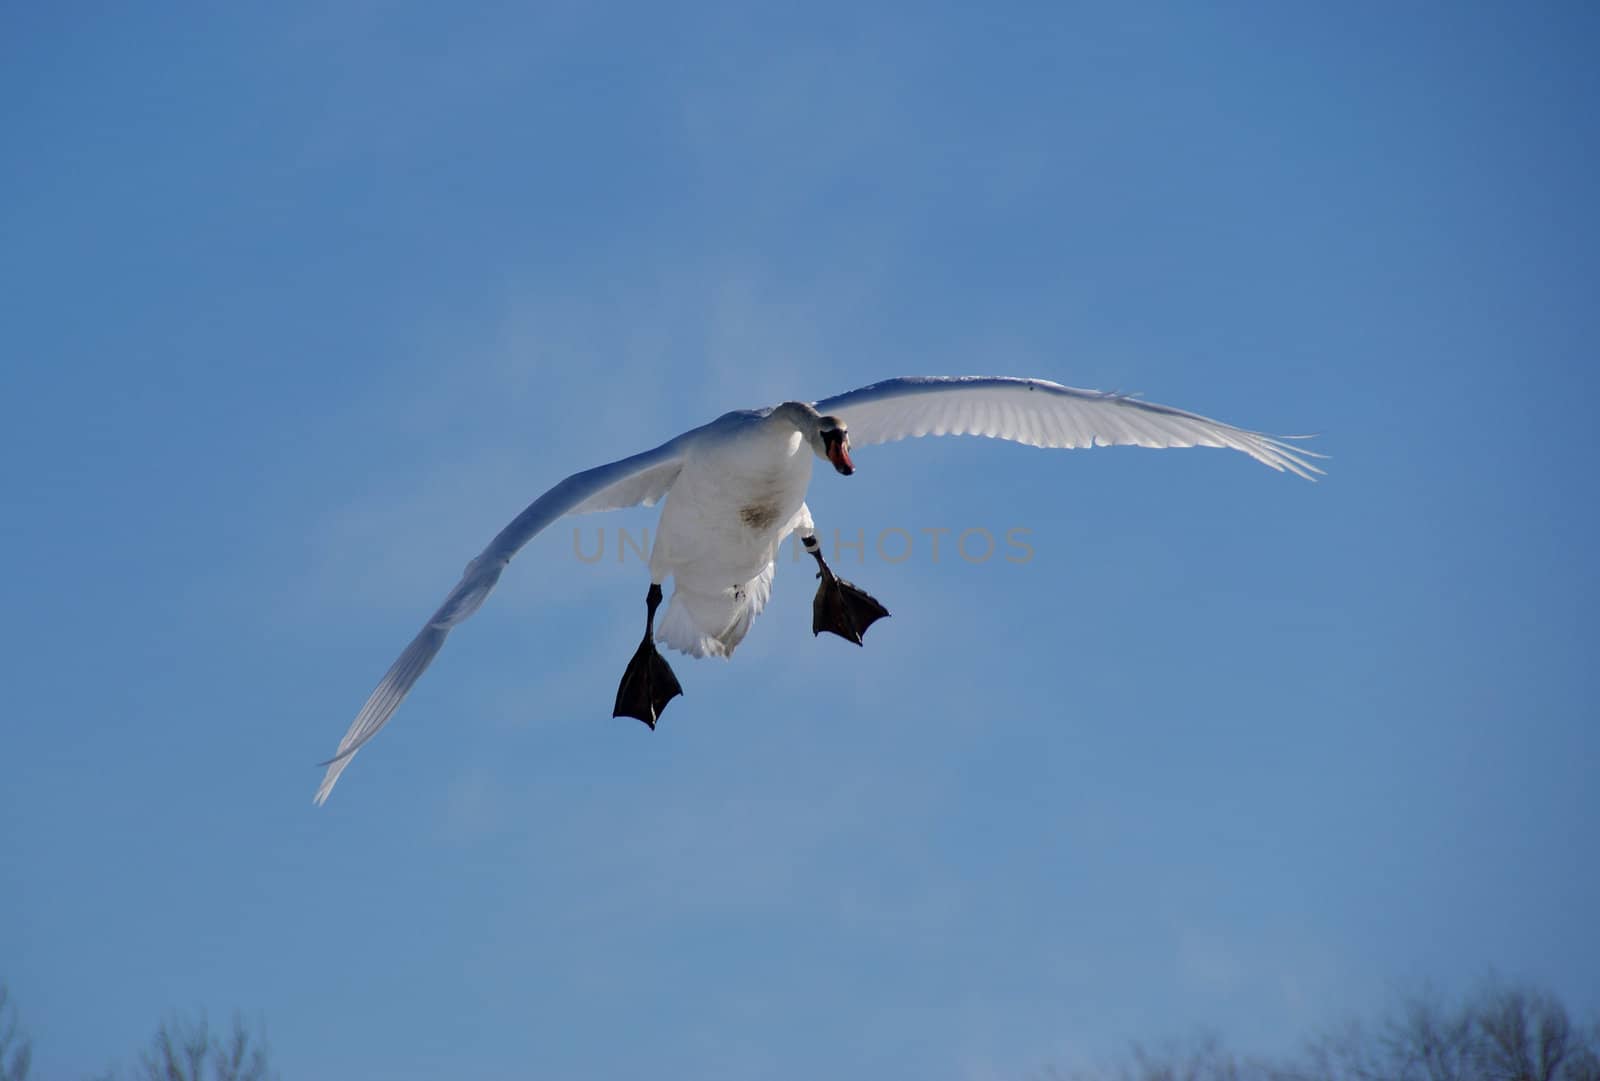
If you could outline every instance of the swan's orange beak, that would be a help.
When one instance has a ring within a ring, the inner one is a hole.
[[[843,433],[835,431],[824,435],[826,455],[838,473],[848,476],[854,472],[854,467],[848,452],[848,437]]]

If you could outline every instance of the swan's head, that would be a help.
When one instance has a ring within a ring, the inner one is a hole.
[[[838,473],[848,476],[855,471],[849,453],[848,425],[840,418],[830,415],[820,415],[812,404],[797,401],[784,403],[773,410],[772,415],[774,419],[793,426],[810,446],[817,457],[828,461]]]
[[[840,474],[848,476],[854,472],[854,467],[849,454],[848,426],[836,416],[821,416],[818,421],[819,456],[829,461]]]

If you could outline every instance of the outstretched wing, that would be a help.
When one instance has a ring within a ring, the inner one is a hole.
[[[1045,380],[1008,377],[906,377],[883,381],[815,403],[818,412],[845,420],[851,445],[867,445],[926,435],[980,435],[1048,448],[1081,448],[1112,445],[1133,445],[1155,448],[1203,446],[1236,449],[1278,471],[1287,470],[1307,479],[1324,472],[1309,459],[1324,457],[1289,444],[1288,439],[1246,430],[1192,413],[1123,395],[1068,387]]]
[[[379,682],[342,739],[334,757],[325,763],[327,770],[314,800],[322,805],[355,753],[385,725],[437,654],[451,629],[478,610],[515,554],[546,527],[563,515],[653,504],[665,495],[680,471],[683,452],[693,431],[649,451],[569,476],[530,504],[467,566],[460,581]]]

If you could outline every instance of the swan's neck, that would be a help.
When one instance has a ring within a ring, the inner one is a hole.
[[[769,418],[792,426],[809,444],[820,445],[820,414],[811,404],[791,400],[782,404],[773,409]]]

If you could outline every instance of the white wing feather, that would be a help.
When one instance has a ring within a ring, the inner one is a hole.
[[[460,581],[379,682],[343,737],[314,798],[317,805],[325,802],[343,770],[349,765],[355,753],[385,725],[407,694],[439,652],[451,628],[478,611],[513,556],[547,526],[564,515],[653,504],[665,495],[681,469],[684,446],[699,430],[685,434],[653,450],[569,476],[537,499],[512,521],[467,566]]]
[[[1235,449],[1278,471],[1287,470],[1308,480],[1324,472],[1309,459],[1325,457],[1291,445],[1286,440],[1305,437],[1277,437],[1243,429],[1189,412],[1117,394],[1068,387],[1045,380],[1007,377],[908,377],[887,380],[814,403],[820,414],[837,416],[847,424],[851,445],[867,445],[926,435],[981,435],[1045,448],[1081,448],[1112,445],[1133,445],[1155,448],[1203,446]]]

